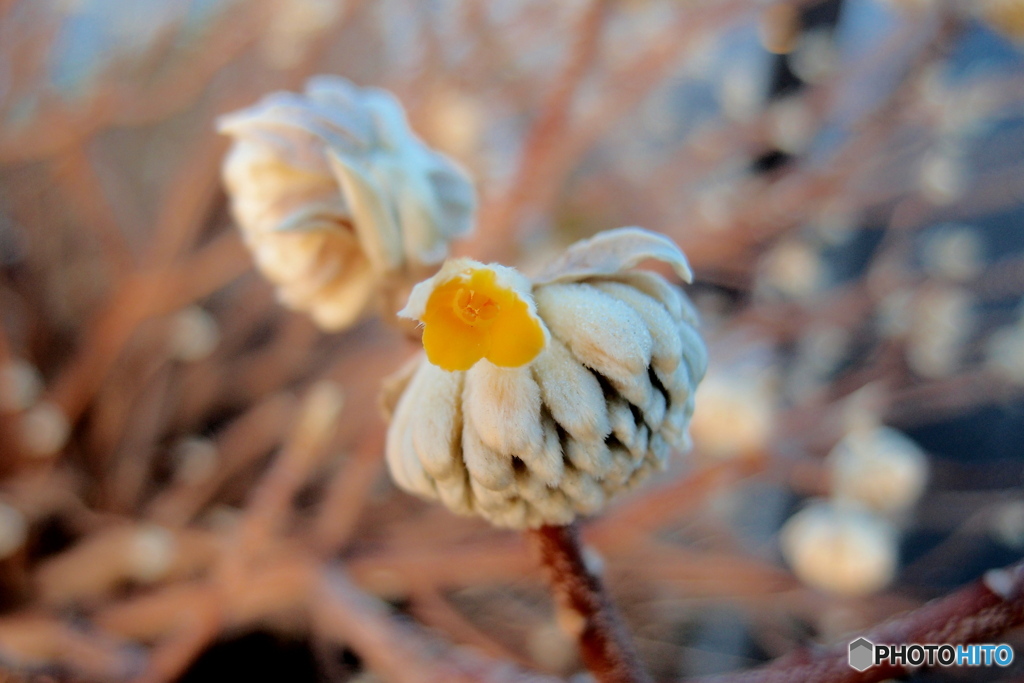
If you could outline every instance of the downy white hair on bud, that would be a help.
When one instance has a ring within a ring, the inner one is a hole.
[[[396,401],[387,439],[387,460],[393,479],[404,490],[441,502],[456,513],[480,515],[498,526],[517,528],[569,523],[579,514],[594,514],[614,495],[635,485],[653,470],[664,468],[672,448],[685,449],[690,444],[687,432],[696,386],[706,371],[707,357],[692,303],[661,275],[633,268],[646,258],[664,261],[684,280],[692,278],[685,257],[668,238],[633,227],[606,232],[574,245],[532,281],[510,268],[460,259],[448,262],[437,275],[415,287],[402,314],[423,322],[425,358],[405,374],[407,383]]]
[[[475,192],[466,174],[453,162],[426,146],[410,129],[400,103],[385,90],[358,87],[340,77],[320,76],[310,79],[303,94],[273,93],[252,107],[221,117],[218,129],[236,140],[224,163],[223,172],[234,215],[262,273],[276,285],[283,304],[308,313],[324,329],[341,329],[353,323],[390,278],[422,276],[421,268],[439,263],[446,257],[450,241],[471,231],[476,202]]]

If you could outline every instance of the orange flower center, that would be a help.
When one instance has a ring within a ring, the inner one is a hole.
[[[422,319],[424,328],[423,344],[430,362],[448,371],[467,370],[483,357],[501,367],[517,367],[532,361],[546,345],[545,331],[539,318],[532,312],[522,294],[500,283],[493,270],[484,266],[465,270],[453,279],[436,286],[428,299]]]
[[[484,294],[469,288],[464,287],[457,290],[453,304],[453,308],[456,314],[463,322],[475,326],[492,321],[502,309],[496,302]]]

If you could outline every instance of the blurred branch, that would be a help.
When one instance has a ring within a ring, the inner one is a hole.
[[[894,618],[862,635],[875,644],[903,644],[912,643],[961,644],[988,641],[1024,623],[1024,562],[1004,569],[989,570],[983,578],[947,596],[933,601],[911,612]],[[808,681],[831,681],[835,683],[871,683],[905,675],[916,668],[883,664],[859,673],[848,664],[848,644],[844,643],[825,649],[805,649],[789,654],[762,668],[704,679],[708,683],[794,683]]]
[[[471,248],[483,261],[500,255],[506,259],[517,251],[515,233],[519,228],[519,221],[530,208],[533,195],[550,180],[550,168],[561,147],[560,141],[568,127],[576,94],[597,56],[601,32],[609,11],[610,2],[606,0],[592,0],[579,23],[569,56],[540,110],[525,139],[517,170],[508,189],[497,198],[484,204],[481,214],[479,234],[486,237],[486,241],[477,238]]]
[[[492,681],[552,683],[558,679],[508,669],[508,664],[501,664],[467,653],[444,652],[424,639],[408,626],[398,623],[389,616],[384,606],[357,590],[338,568],[326,568],[318,577],[310,597],[310,609],[315,629],[321,636],[352,647],[363,657],[370,668],[388,680],[397,683],[425,683],[429,681],[450,681],[454,683],[485,683]]]

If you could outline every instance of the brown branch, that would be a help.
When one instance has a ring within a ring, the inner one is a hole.
[[[987,641],[1024,623],[1024,562],[1007,568],[991,570],[981,579],[951,594],[928,603],[917,609],[883,623],[863,636],[875,644],[957,644]],[[861,673],[848,665],[848,643],[844,642],[826,649],[803,649],[785,656],[761,668],[700,680],[704,683],[793,683],[799,681],[831,681],[835,683],[869,683],[904,675],[913,668],[886,664],[872,667]]]
[[[601,33],[607,17],[609,3],[605,0],[593,0],[579,22],[574,42],[566,62],[546,98],[537,117],[526,137],[518,168],[509,188],[504,194],[482,208],[478,236],[472,245],[472,252],[483,252],[485,256],[509,255],[501,251],[515,248],[515,233],[519,220],[530,206],[535,193],[550,181],[549,172],[562,147],[561,139],[569,126],[573,102],[580,87],[598,54]]]
[[[568,526],[546,526],[526,532],[537,545],[559,608],[564,616],[563,624],[578,641],[582,659],[599,683],[643,683],[652,680],[643,668],[618,614],[597,576],[586,567],[579,539],[578,527],[575,523]]]
[[[388,680],[398,683],[432,683],[438,681],[449,681],[453,683],[482,683],[502,681],[517,683],[554,683],[557,678],[523,671],[481,656],[445,649],[432,642],[411,626],[397,621],[392,617],[384,604],[359,591],[339,568],[327,567],[321,571],[310,593],[309,612],[314,632],[326,640],[343,643],[357,651],[370,669]]]

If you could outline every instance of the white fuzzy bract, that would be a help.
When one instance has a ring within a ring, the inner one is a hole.
[[[304,94],[278,92],[249,108],[221,117],[218,129],[236,140],[224,163],[223,173],[236,219],[262,273],[276,285],[283,304],[309,313],[322,328],[341,329],[355,321],[380,289],[383,279],[398,274],[417,274],[418,268],[439,263],[447,256],[449,241],[470,231],[477,200],[467,175],[449,159],[428,148],[409,128],[399,102],[384,90],[357,87],[342,78],[321,76],[309,80]]]
[[[682,292],[656,273],[631,269],[647,257],[667,261],[684,280],[691,276],[683,254],[666,238],[637,229],[620,229],[576,244],[532,282],[531,295],[537,311],[551,338],[536,359],[520,367],[499,368],[484,358],[465,371],[448,372],[422,359],[411,373],[396,405],[387,438],[387,460],[393,479],[403,490],[441,502],[456,513],[480,515],[498,526],[518,528],[570,523],[577,515],[597,513],[610,497],[635,485],[653,470],[663,469],[673,448],[684,449],[689,445],[688,429],[696,386],[706,372],[707,352],[698,333],[695,310]],[[415,315],[428,293],[421,290],[411,298],[408,311]]]

